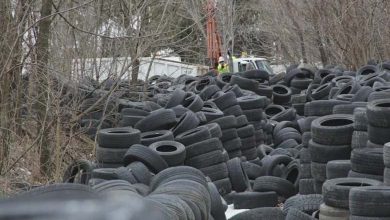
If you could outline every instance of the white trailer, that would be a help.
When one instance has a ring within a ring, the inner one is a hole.
[[[108,78],[117,78],[121,76],[123,80],[129,79],[131,76],[131,59],[126,57],[118,57],[114,58],[100,58],[78,59],[73,60],[72,65],[72,75],[73,79],[80,79],[84,77],[90,77],[98,81],[102,81]],[[145,80],[149,69],[150,68],[149,77],[156,75],[166,75],[174,78],[184,74],[194,76],[206,74],[209,68],[207,66],[192,64],[181,62],[180,57],[170,57],[158,58],[144,57],[140,59],[138,79]]]

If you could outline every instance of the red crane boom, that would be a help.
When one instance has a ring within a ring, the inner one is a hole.
[[[208,58],[210,59],[211,65],[211,66],[215,68],[218,64],[218,60],[221,55],[221,39],[217,29],[217,24],[215,16],[216,8],[216,4],[215,0],[208,0],[206,10],[207,8],[207,46]]]

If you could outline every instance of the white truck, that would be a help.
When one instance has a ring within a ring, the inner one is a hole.
[[[115,58],[99,58],[77,59],[73,60],[72,65],[72,75],[74,79],[79,79],[87,76],[92,78],[101,82],[110,77],[116,78],[122,75],[122,79],[125,80],[131,76],[131,59],[127,57],[117,57]],[[140,59],[138,79],[145,80],[149,70],[149,77],[156,75],[165,75],[176,78],[177,77],[184,74],[192,76],[203,75],[207,73],[210,68],[206,66],[193,64],[182,62],[181,61],[180,57],[168,57],[158,58],[144,57]]]
[[[233,71],[231,72],[241,72],[249,70],[260,69],[267,71],[270,75],[274,75],[274,72],[269,63],[267,59],[265,58],[248,57],[246,58],[239,58],[233,59]]]

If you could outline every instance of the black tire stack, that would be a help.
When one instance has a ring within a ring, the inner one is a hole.
[[[132,145],[140,143],[141,139],[140,131],[136,129],[129,127],[124,127],[120,128],[113,128],[103,129],[98,132],[98,144],[96,148],[97,167],[104,168],[114,168],[122,166],[123,158],[127,151]]]
[[[354,117],[354,132],[352,136],[352,143],[351,145],[352,149],[355,149],[367,147],[368,137],[367,126],[368,122],[367,124],[366,108],[356,108],[353,113]]]
[[[345,115],[341,114],[339,115],[331,115],[318,118],[313,121],[311,126],[312,138],[309,142],[309,148],[311,156],[311,172],[315,183],[314,188],[317,194],[322,192],[322,183],[326,181],[326,169],[328,161],[337,160],[349,159],[351,152],[351,141],[353,130],[353,120],[352,115]]]
[[[224,150],[226,150],[227,154],[228,154],[229,158],[241,157],[242,156],[241,145],[241,140],[239,136],[238,135],[236,127],[237,127],[237,119],[235,116],[231,115],[229,116],[225,116],[221,118],[211,121],[211,123],[217,123],[219,126],[222,132],[222,136],[219,138],[222,143]]]

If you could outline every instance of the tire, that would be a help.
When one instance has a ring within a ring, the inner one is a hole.
[[[313,142],[326,145],[350,145],[351,141],[352,134],[354,130],[353,127],[353,120],[352,115],[345,115],[341,114],[339,115],[334,115],[324,116],[317,119],[312,122],[312,130],[311,128]]]
[[[383,181],[384,177],[383,175],[377,175],[371,174],[359,173],[352,170],[348,173],[348,177],[357,178],[364,178],[376,180],[381,181]]]
[[[309,78],[294,78],[291,82],[291,88],[296,88],[300,90],[304,90],[308,88],[308,87],[312,82],[313,80]]]
[[[201,110],[204,104],[203,100],[197,95],[192,95],[188,97],[182,102],[182,104],[183,106],[190,110],[194,112],[197,112]]]
[[[167,130],[159,130],[155,131],[145,132],[141,133],[141,144],[147,146],[148,146],[156,142],[163,141],[173,141],[174,139],[173,133],[171,131]]]
[[[210,213],[215,220],[226,220],[225,211],[222,200],[217,188],[214,183],[210,182],[208,182],[208,188],[210,193],[211,203],[211,211]]]
[[[372,186],[368,187],[363,187],[353,188],[350,193],[350,209],[351,215],[371,217],[390,217],[390,210],[388,209],[390,202],[389,197],[390,199],[389,187],[385,186]]]
[[[307,132],[311,132],[311,125],[312,121],[313,121],[319,117],[316,116],[311,116],[307,117],[304,117],[300,119],[297,120],[297,121],[299,128],[302,133]]]
[[[218,190],[218,191],[221,195],[222,196],[229,194],[232,190],[232,186],[229,178],[225,178],[225,179],[218,180],[213,182],[216,186]]]
[[[274,192],[243,192],[239,193],[234,193],[233,198],[234,209],[251,209],[265,207],[275,207],[278,203],[278,198],[276,193]]]
[[[323,198],[322,195],[316,194],[313,194],[309,195],[296,195],[286,200],[283,207],[283,211],[284,213],[288,213],[291,207],[299,210],[305,213],[310,215],[314,212],[318,210],[320,206],[323,202]]]
[[[305,179],[307,178],[308,179],[312,178],[311,171],[311,164],[309,163],[304,163],[302,164],[301,162],[300,167],[300,178]]]
[[[257,95],[264,96],[270,99],[272,98],[273,91],[271,87],[266,85],[259,85],[259,87],[255,90],[254,91]]]
[[[355,108],[362,108],[366,107],[367,103],[368,102],[355,102],[348,104],[336,105],[333,109],[333,114],[353,114]]]
[[[141,120],[145,118],[144,116],[135,116],[123,115],[122,114],[121,119],[118,124],[118,127],[132,127]]]
[[[241,115],[241,116],[236,117],[237,125],[237,129],[240,128],[247,126],[249,123],[247,117],[245,115]]]
[[[267,116],[267,118],[270,118],[286,110],[285,109],[284,107],[279,105],[275,105],[271,104],[272,105],[268,105],[264,110],[264,111]]]
[[[287,220],[314,220],[316,219],[311,216],[299,210],[294,208],[290,208],[287,214],[286,219]]]
[[[181,165],[183,164],[185,159],[186,159],[186,149],[184,145],[178,142],[172,141],[162,141],[158,142],[155,142],[148,147],[160,155],[165,161],[168,165],[169,166],[176,166]]]
[[[333,220],[331,219],[338,220],[348,220],[350,214],[348,210],[346,209],[337,208],[329,206],[325,204],[321,204],[320,209],[319,219],[329,220]]]
[[[300,133],[294,129],[291,130],[293,131],[289,131],[288,128],[285,128],[278,132],[279,133],[275,136],[274,137],[274,144],[277,146],[281,144],[283,142],[287,140],[292,139],[299,143],[301,143],[302,138]]]
[[[354,131],[352,136],[352,140],[351,145],[352,149],[358,149],[367,147],[368,139],[368,132],[364,131]]]
[[[353,116],[354,114],[354,129],[357,131],[367,131],[368,120],[366,114],[366,108],[356,108],[354,111]]]
[[[375,100],[371,102],[367,105],[367,117],[369,124],[378,127],[390,127],[390,99],[378,99],[380,100]]]
[[[219,118],[210,122],[211,123],[217,123],[220,127],[223,130],[232,128],[236,128],[237,126],[237,122],[236,117],[232,116],[224,116],[226,117]]]
[[[328,180],[338,178],[343,178],[348,177],[348,174],[351,169],[351,161],[349,160],[334,160],[328,162],[326,168],[326,175]]]
[[[234,75],[231,77],[230,84],[231,85],[238,85],[240,88],[252,91],[256,90],[259,86],[259,82],[255,81],[256,80],[249,79],[242,77]]]
[[[365,102],[367,101],[369,96],[373,91],[373,89],[369,86],[364,86],[360,88],[354,95],[351,101],[353,102],[362,101],[360,102]]]
[[[367,142],[367,148],[383,148],[383,145],[382,144],[378,144],[374,143],[369,140]]]
[[[186,219],[191,218],[195,219],[195,215],[191,209],[188,203],[180,198],[180,197],[174,195],[160,194],[153,194],[155,195],[151,195],[147,196],[147,199],[153,200],[155,202],[159,203],[164,209],[169,211],[169,213],[179,219]]]
[[[383,148],[363,148],[361,149],[355,149],[352,151],[351,158],[351,166],[352,170],[356,172],[370,174],[379,175],[383,175],[384,166],[383,157]]]
[[[203,101],[209,100],[216,92],[221,91],[219,87],[215,85],[211,85],[209,86],[208,86],[202,90],[199,94],[199,95]]]
[[[291,109],[284,110],[284,111],[277,114],[271,117],[270,119],[278,122],[285,121],[294,121],[296,117],[296,110],[293,108],[289,108]]]
[[[281,208],[271,208],[268,207],[264,208],[259,208],[253,209],[237,214],[228,220],[255,220],[264,219],[281,220],[285,220],[285,214],[279,209]]]
[[[207,123],[208,122],[209,122],[216,119],[220,118],[224,116],[224,113],[218,109],[211,108],[205,107],[203,107],[200,112],[201,112],[205,115]]]
[[[224,110],[230,107],[238,104],[237,101],[236,96],[234,92],[230,92],[224,93],[222,91],[221,95],[216,97],[217,93],[212,97],[215,99],[211,100],[217,105],[219,109],[223,111]]]
[[[390,127],[388,128],[380,127],[376,127],[372,125],[369,124],[368,127],[368,139],[372,142],[379,145],[384,145],[385,143],[390,142],[390,138],[388,134],[390,133]]]
[[[181,105],[177,105],[179,106],[176,106],[170,109],[173,111],[174,111],[175,114],[177,118],[179,118],[185,114],[185,113],[189,111],[189,110]]]
[[[103,129],[99,130],[97,135],[98,137],[98,142],[99,146],[106,148],[123,148],[127,149],[130,146],[134,144],[139,144],[141,139],[140,132],[139,130],[131,128],[132,127],[124,127],[122,128],[113,128]]]
[[[126,148],[104,148],[100,146],[97,146],[96,149],[96,158],[98,162],[105,163],[121,163],[123,160],[124,155],[126,154],[127,150]]]
[[[233,139],[238,138],[238,136],[237,129],[235,128],[232,128],[228,129],[222,130],[222,137],[220,138],[221,142],[223,142],[228,141]]]
[[[241,139],[250,137],[255,135],[255,130],[253,125],[247,125],[245,126],[237,129],[238,138],[239,136]]]
[[[383,150],[384,166],[388,168],[390,168],[390,143],[386,143],[384,146]]]
[[[349,145],[327,145],[319,144],[311,140],[310,142],[309,140],[309,148],[312,162],[323,163],[327,163],[328,161],[337,160],[349,159],[351,154],[351,146]]]
[[[150,187],[151,191],[153,191],[165,183],[177,180],[181,180],[183,179],[187,180],[194,181],[206,187],[207,186],[207,182],[205,177],[203,173],[199,170],[198,169],[186,166],[177,166],[179,167],[174,167],[168,168],[162,171],[153,177],[150,183]]]
[[[141,145],[132,145],[126,153],[123,160],[124,165],[126,166],[133,162],[138,161],[139,161],[145,164],[152,172],[157,173],[169,167],[168,166],[168,165],[162,157],[157,153],[151,149],[145,146]]]
[[[241,150],[236,150],[228,152],[229,159],[232,159],[237,157],[240,158],[242,157],[242,153]]]
[[[231,151],[240,150],[241,148],[241,140],[240,138],[236,138],[231,140],[230,140],[223,143],[223,147],[226,151],[230,152]]]
[[[152,178],[152,176],[148,168],[141,162],[136,161],[128,165],[127,168],[130,169],[136,180],[140,183],[147,185],[149,185]]]
[[[245,156],[248,161],[254,160],[258,158],[257,155],[257,151],[256,147],[252,147],[254,148],[244,149],[242,151],[242,156]]]
[[[71,164],[68,167],[65,171],[63,177],[63,183],[73,183],[88,184],[89,179],[91,178],[91,174],[93,169],[93,165],[90,161],[81,159],[75,161]],[[79,181],[75,180],[78,173],[80,173],[81,171],[81,177]]]
[[[209,139],[195,143],[186,147],[186,157],[189,158],[190,158],[203,154],[216,150],[223,150],[223,147],[221,143],[218,138],[212,138],[210,139]]]
[[[311,155],[309,149],[305,148],[304,148],[300,150],[299,155],[300,162],[304,164],[312,162],[311,161]]]
[[[311,162],[311,174],[312,176],[315,180],[323,182],[326,181],[326,168],[327,164],[325,163],[321,163]]]
[[[278,104],[283,104],[288,103],[291,101],[291,97],[292,93],[291,89],[285,86],[276,84],[278,85],[276,85],[271,86],[271,87],[273,91],[273,103]]]
[[[148,113],[150,112],[141,109],[131,108],[123,108],[120,112],[122,116],[140,116],[144,117],[150,114]]]
[[[299,184],[299,194],[303,195],[314,194],[315,194],[314,185],[314,179],[300,179]]]
[[[275,155],[273,156],[265,156],[262,160],[263,165],[266,170],[266,175],[272,175],[273,171],[277,165],[282,164],[285,166],[286,166],[293,160],[291,157],[284,155]]]
[[[268,104],[268,100],[267,97],[263,96],[259,96],[255,95],[257,96],[244,96],[237,98],[238,103],[240,106],[242,110],[260,109],[264,109]]]
[[[232,115],[237,117],[243,115],[243,113],[239,105],[236,105],[232,106],[223,110],[224,115],[227,116]]]
[[[257,178],[258,177],[265,175],[265,171],[263,167],[258,165],[254,163],[248,162],[242,162],[242,166],[246,173],[249,179],[253,180]]]
[[[212,123],[204,125],[208,129],[210,133],[212,138],[218,138],[218,140],[221,136],[222,138],[222,131],[220,127],[217,123]]]
[[[263,116],[263,109],[257,108],[259,109],[243,110],[243,114],[246,116],[249,121],[259,121],[263,119],[262,114]]]
[[[199,170],[203,172],[205,176],[207,176],[213,181],[215,181],[223,179],[230,177],[229,176],[227,165],[224,161],[223,163],[221,163],[207,167],[199,169]]]
[[[311,94],[311,97],[316,100],[320,100],[324,98],[324,97],[328,97],[331,89],[332,88],[332,84],[330,83],[326,83],[313,90]]]
[[[192,144],[206,140],[212,137],[209,130],[207,126],[199,126],[199,127],[189,130],[180,134],[175,137],[175,141],[179,142],[186,146],[192,145]]]
[[[232,189],[236,191],[237,192],[242,192],[249,188],[249,180],[247,175],[241,164],[241,160],[238,158],[233,158],[227,162],[227,169],[228,167],[230,181],[232,185]]]
[[[199,169],[207,167],[224,162],[224,157],[221,150],[216,150],[187,159],[185,162],[186,165],[194,167]]]
[[[256,178],[253,188],[254,191],[259,192],[268,192],[272,191],[276,192],[279,196],[281,196],[285,198],[288,198],[296,194],[296,191],[294,185],[289,181],[278,177],[268,176],[264,176]]]
[[[305,104],[305,116],[323,116],[332,114],[334,106],[342,104],[347,104],[350,102],[338,100],[314,100],[316,101],[309,102]]]
[[[278,145],[277,148],[290,149],[297,147],[300,144],[294,139],[289,139],[285,140]]]
[[[323,195],[324,203],[329,206],[340,208],[349,209],[349,193],[352,188],[360,187],[373,186],[377,186],[382,185],[382,182],[375,180],[368,179],[362,178],[335,178],[337,179],[328,180],[324,182],[322,191]]]
[[[135,128],[140,130],[142,132],[157,130],[168,130],[172,128],[176,123],[176,115],[173,110],[167,109],[160,109],[150,113],[150,115],[146,116],[143,120],[139,121],[135,126]]]
[[[257,146],[255,136],[249,136],[251,137],[241,138],[240,137],[241,141],[241,150],[245,150],[253,148],[257,148],[255,147]],[[257,158],[257,155],[256,156]]]
[[[196,114],[191,111],[189,111],[182,115],[179,120],[176,124],[172,129],[172,131],[174,135],[175,136],[191,129],[195,128],[200,124],[200,120],[198,118]]]
[[[186,96],[186,92],[181,89],[176,89],[172,94],[171,98],[169,100],[165,106],[165,108],[171,108],[179,105],[185,100]]]

